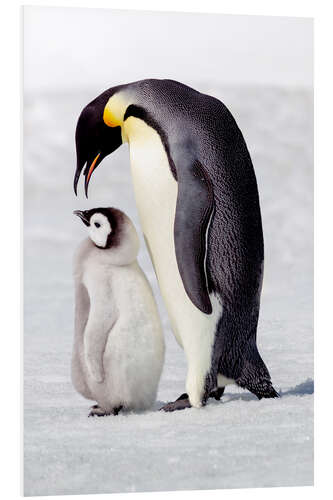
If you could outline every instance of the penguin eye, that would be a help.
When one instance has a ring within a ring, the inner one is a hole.
[[[100,223],[96,222],[93,224],[98,228],[101,226]]]

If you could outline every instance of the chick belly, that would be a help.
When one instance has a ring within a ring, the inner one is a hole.
[[[164,355],[164,339],[156,305],[148,283],[137,263],[125,266],[118,266],[113,269],[111,278],[112,290],[109,297],[118,317],[109,333],[103,357],[104,381],[100,384],[90,379],[90,387],[95,399],[102,408],[109,410],[121,406],[127,409],[142,409],[149,408],[154,402],[163,365]]]
[[[96,400],[100,406],[108,410],[120,406],[126,409],[145,409],[151,407],[156,398],[157,389],[162,367],[163,359],[151,339],[149,324],[138,328],[134,317],[132,322],[118,320],[116,324],[110,333],[103,358],[105,377],[103,384],[94,383],[94,387]]]

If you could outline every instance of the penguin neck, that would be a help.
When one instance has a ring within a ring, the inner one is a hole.
[[[109,99],[104,109],[103,116],[103,120],[106,125],[113,128],[114,127],[120,126],[122,131],[122,143],[128,142],[128,138],[125,130],[124,129],[124,117],[126,110],[131,103],[132,105],[132,100],[127,92],[122,91],[115,94]]]
[[[126,120],[123,124],[122,129],[122,136],[124,136],[129,144],[132,142],[138,144],[140,143],[145,144],[150,141],[154,138],[158,138],[158,142],[160,139],[155,129],[148,125],[141,119],[136,117],[130,116]]]
[[[88,238],[90,246],[98,259],[103,264],[109,264],[117,266],[122,266],[129,265],[136,261],[139,248],[139,242],[137,234],[131,230],[132,228],[126,225],[120,229],[119,237],[115,238],[111,246],[107,248],[100,248],[89,238]]]

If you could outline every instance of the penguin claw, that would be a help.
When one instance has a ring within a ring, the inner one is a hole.
[[[178,410],[182,410],[187,408],[191,408],[191,404],[188,398],[184,398],[182,399],[178,398],[176,401],[167,403],[167,404],[160,408],[160,412],[162,410],[166,412],[172,412]]]
[[[171,412],[177,410],[181,410],[192,407],[190,403],[189,398],[187,393],[183,393],[176,401],[167,403],[167,404],[162,407],[161,407],[159,411],[164,410],[162,411]],[[220,387],[210,392],[212,393],[209,394],[209,398],[213,398],[218,401],[220,401],[225,389],[225,387]]]
[[[225,389],[225,387],[219,387],[211,392],[209,396],[210,398],[214,398],[215,400],[220,401]]]
[[[101,417],[113,415],[116,416],[122,408],[122,406],[112,409],[114,410],[108,411],[107,411],[102,408],[97,404],[91,407],[91,410],[89,414],[88,413],[88,418],[91,417],[96,417],[94,416]]]
[[[107,412],[107,411],[101,408],[97,405],[94,405],[91,409],[90,414],[89,412],[88,417],[93,417],[97,416],[98,417],[102,417],[111,415],[111,412]]]

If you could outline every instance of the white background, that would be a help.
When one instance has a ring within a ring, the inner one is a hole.
[[[320,89],[317,93],[316,169],[316,191],[317,197],[316,238],[321,238],[322,244],[317,246],[317,267],[316,280],[317,286],[316,313],[317,361],[316,378],[319,382],[316,386],[317,407],[317,433],[316,488],[276,490],[269,491],[270,498],[276,498],[288,494],[305,498],[315,497],[323,498],[327,496],[330,484],[330,415],[325,404],[330,397],[331,378],[330,374],[332,343],[329,333],[331,326],[330,312],[331,304],[331,288],[327,285],[332,275],[331,257],[332,253],[331,223],[330,219],[332,180],[330,143],[332,139],[331,122],[327,113],[328,107],[332,112],[332,76],[329,65],[332,42],[331,17],[327,2],[314,2],[305,2],[281,1],[275,6],[264,1],[238,2],[205,2],[205,11],[243,13],[293,15],[316,15],[316,82]],[[2,188],[2,221],[10,210],[11,224],[3,225],[2,235],[6,243],[2,259],[2,283],[9,284],[2,289],[1,303],[6,304],[2,340],[2,380],[4,384],[3,396],[2,429],[4,433],[2,440],[4,453],[2,467],[3,476],[2,491],[8,498],[18,498],[19,418],[19,403],[18,388],[20,384],[19,370],[20,364],[19,330],[18,297],[20,293],[19,277],[20,247],[19,199],[20,193],[18,188],[20,175],[18,166],[20,161],[19,136],[19,100],[18,33],[18,2],[11,2],[9,19],[9,6],[4,7],[1,18],[5,26],[1,30],[1,45],[4,52],[3,67],[6,71],[6,84],[2,91],[2,103],[1,138],[6,137],[1,166],[6,172],[6,184],[10,182],[11,189]],[[268,492],[264,490],[224,491],[226,498],[237,497],[266,498]],[[186,2],[168,2],[168,8],[187,9]],[[201,492],[178,493],[189,498],[201,496]],[[143,7],[157,9],[156,3],[140,2]],[[111,2],[94,2],[94,6],[102,5],[112,7]],[[192,0],[190,10],[203,8]],[[219,496],[219,492],[204,492],[208,497]],[[90,4],[82,1],[68,4],[82,6]],[[155,498],[167,495],[175,497],[168,493],[149,495]],[[131,2],[122,1],[122,6],[130,6]],[[11,129],[11,137],[4,136]],[[92,495],[88,498],[100,498]]]
[[[25,29],[24,37],[25,65],[25,90],[77,89],[95,87],[104,89],[117,83],[117,78],[120,74],[123,82],[148,78],[169,78],[188,83],[220,82],[218,84],[300,86],[312,86],[312,19],[254,17],[248,22],[248,16],[217,16],[213,14],[189,14],[85,9],[66,9],[65,14],[63,10],[55,8],[24,9]]]

